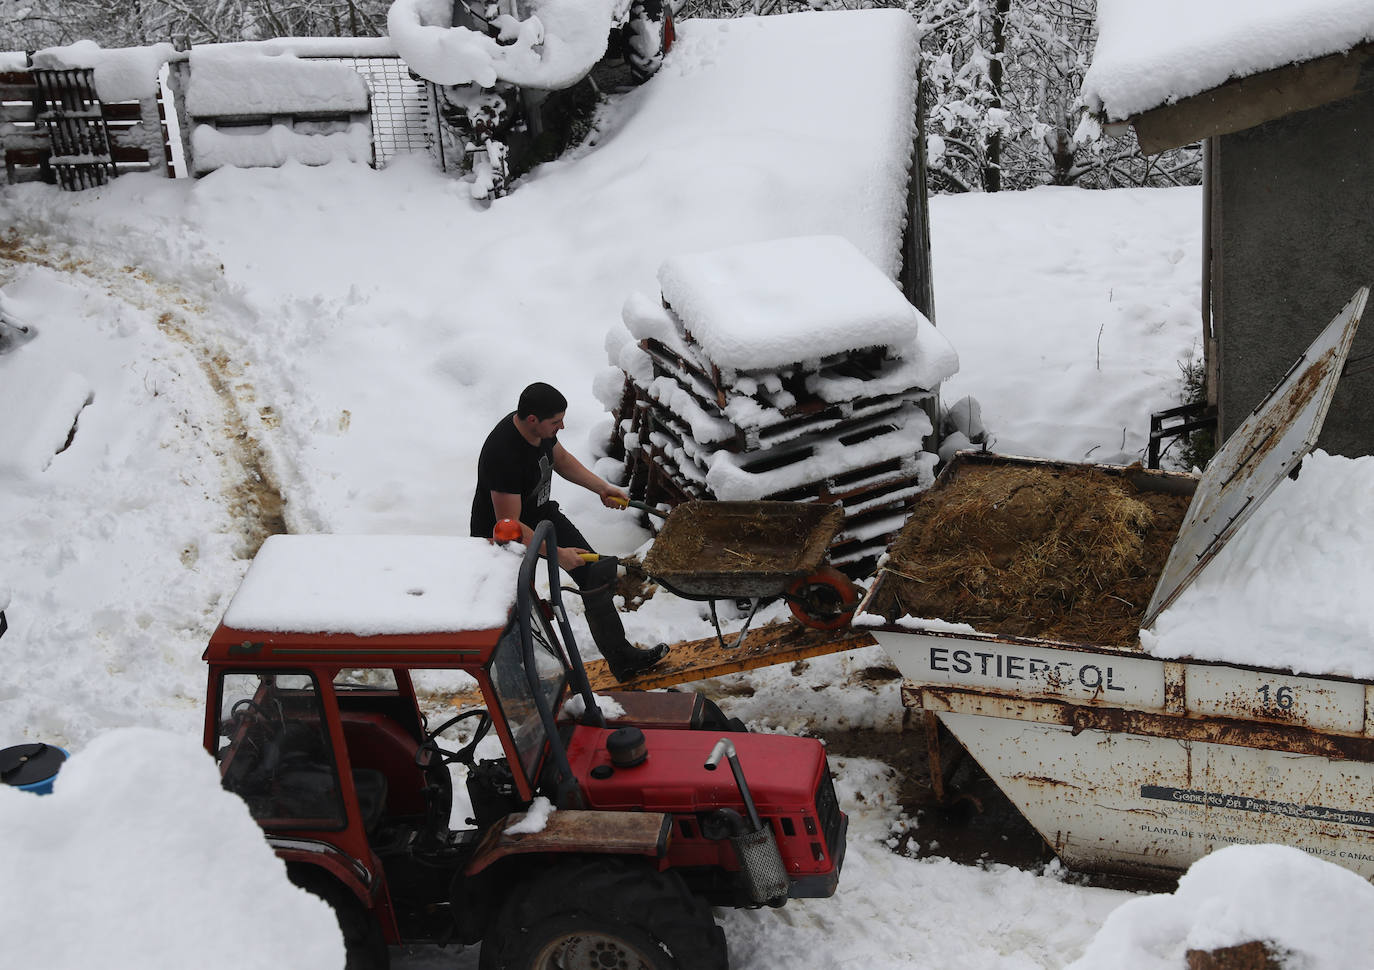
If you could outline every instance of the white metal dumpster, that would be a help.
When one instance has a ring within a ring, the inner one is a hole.
[[[1060,626],[1053,638],[1006,633],[1015,623],[1000,617],[922,616],[920,578],[905,574],[889,559],[861,605],[856,625],[868,627],[904,674],[903,702],[940,719],[1069,866],[1084,870],[1158,876],[1175,873],[1217,847],[1237,843],[1271,842],[1293,845],[1374,878],[1374,682],[1196,660],[1165,660],[1147,654],[1136,637],[1121,643],[1091,642]],[[1314,445],[1369,292],[1359,292],[1245,424],[1230,438],[1199,479],[1104,466],[1089,466],[963,453],[913,509],[909,525],[918,522],[926,502],[947,501],[968,469],[982,464],[1127,478],[1141,491],[1196,489],[1147,606],[1139,608],[1139,634],[1169,605]]]

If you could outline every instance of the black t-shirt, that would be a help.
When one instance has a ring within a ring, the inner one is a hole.
[[[479,455],[477,481],[471,511],[470,530],[472,535],[490,538],[497,520],[490,495],[493,491],[518,495],[521,499],[521,520],[532,528],[544,517],[538,514],[541,507],[549,503],[555,439],[542,440],[539,445],[530,445],[522,436],[514,423],[514,411],[500,421],[487,437]]]

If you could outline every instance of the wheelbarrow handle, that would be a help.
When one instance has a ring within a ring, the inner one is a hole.
[[[636,500],[622,500],[614,496],[611,501],[622,509],[627,508],[635,508],[666,520],[668,514],[657,508],[644,502]]]

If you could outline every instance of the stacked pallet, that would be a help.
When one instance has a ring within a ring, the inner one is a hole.
[[[936,461],[931,420],[939,384],[957,370],[957,356],[944,338],[852,244],[838,237],[806,237],[760,243],[669,259],[659,270],[662,299],[633,295],[623,309],[624,332],[613,334],[607,348],[617,368],[597,389],[615,418],[610,455],[624,461],[624,480],[637,498],[673,504],[692,498],[809,501],[843,505],[846,523],[831,551],[832,562],[857,562],[880,552],[902,523],[913,497],[932,482]]]

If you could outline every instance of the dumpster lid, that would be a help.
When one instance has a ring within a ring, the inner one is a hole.
[[[1216,453],[1202,476],[1141,624],[1148,628],[1206,566],[1265,499],[1315,446],[1369,294],[1369,287],[1362,287],[1290,368],[1287,374]]]

